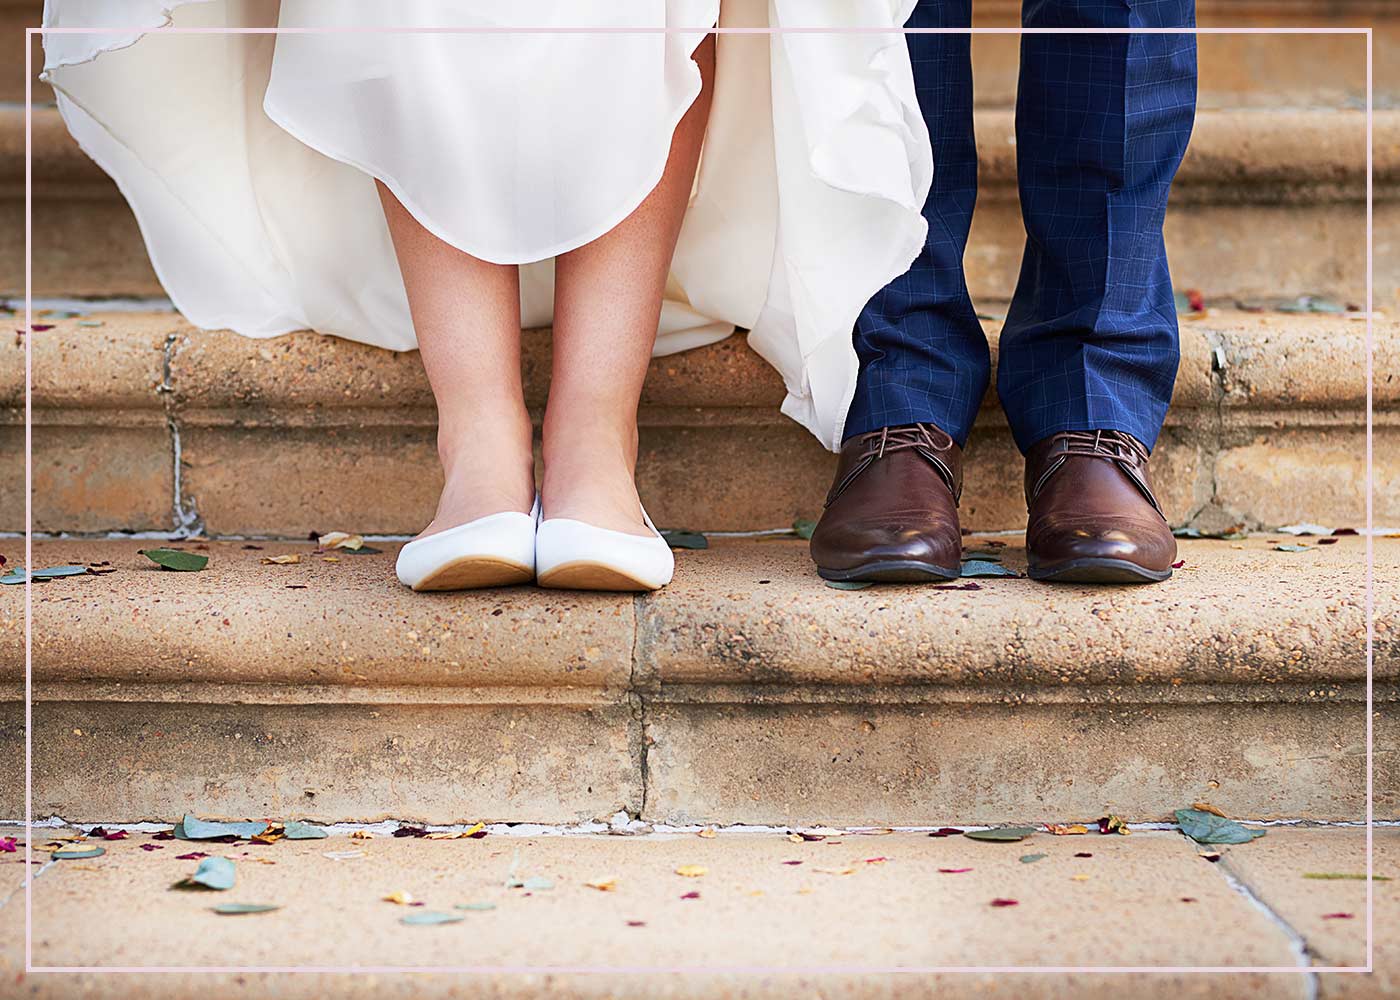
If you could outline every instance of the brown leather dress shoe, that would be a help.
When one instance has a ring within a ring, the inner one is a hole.
[[[1030,516],[1026,536],[1030,577],[1037,580],[1104,583],[1158,582],[1170,577],[1177,550],[1175,539],[1150,486],[1147,474],[1148,449],[1133,437],[1120,431],[1064,431],[1036,443],[1027,455],[1025,487]]]
[[[962,484],[962,451],[949,435],[930,423],[889,427],[854,437],[842,446],[835,481],[810,542],[810,551],[822,578],[839,581],[919,582],[960,577],[962,542],[956,507]]]

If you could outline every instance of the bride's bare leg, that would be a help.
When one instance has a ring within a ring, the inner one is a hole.
[[[543,427],[544,478],[542,492],[545,517],[575,518],[604,528],[647,534],[633,477],[638,449],[637,408],[658,325],[664,286],[695,174],[708,115],[714,68],[714,36],[709,36],[694,54],[704,80],[704,89],[676,128],[666,168],[659,184],[627,219],[597,240],[557,258],[552,382]]]
[[[530,512],[534,497],[531,421],[524,401],[521,377],[519,284],[517,267],[486,262],[453,248],[422,227],[382,183],[379,191],[406,289],[423,362],[439,410],[438,449],[446,480],[434,520],[422,533],[426,535],[494,513],[508,511]]]

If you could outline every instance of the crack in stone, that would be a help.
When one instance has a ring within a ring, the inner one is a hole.
[[[203,524],[195,499],[184,495],[182,439],[177,410],[173,396],[175,391],[172,381],[173,362],[178,350],[180,335],[175,332],[167,335],[164,345],[162,367],[162,381],[156,390],[161,396],[167,428],[170,434],[173,468],[173,486],[172,505],[174,528],[170,535],[172,539],[186,538],[203,534]]]

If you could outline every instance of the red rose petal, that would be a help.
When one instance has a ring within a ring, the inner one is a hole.
[[[999,908],[1020,905],[1018,900],[1002,898],[996,898],[991,901],[990,905]]]
[[[969,872],[973,870],[972,868],[969,867],[965,868],[940,868],[937,870],[941,873],[953,874]]]

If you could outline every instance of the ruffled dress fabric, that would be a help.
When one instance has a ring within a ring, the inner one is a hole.
[[[745,327],[752,346],[782,374],[788,393],[782,410],[836,449],[858,371],[850,333],[869,296],[909,267],[925,237],[921,208],[932,180],[932,158],[901,33],[915,0],[408,0],[387,4],[355,0],[47,0],[43,25],[66,30],[45,34],[45,72],[68,128],[86,152],[113,177],[135,212],[157,274],[176,307],[198,327],[268,338],[303,328],[400,351],[416,347],[406,296],[374,183],[381,179],[424,227],[467,254],[521,266],[522,318],[527,326],[547,325],[552,315],[552,258],[593,240],[632,213],[661,177],[675,127],[701,89],[692,55],[709,26],[891,29],[887,31],[720,34],[716,83],[701,165],[674,259],[655,352],[663,355],[711,343]],[[231,33],[224,29],[276,26],[281,33]]]

